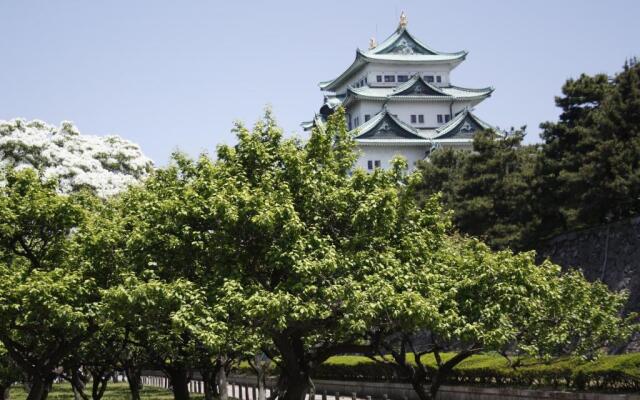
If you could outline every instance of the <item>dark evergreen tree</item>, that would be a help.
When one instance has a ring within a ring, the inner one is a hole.
[[[626,63],[621,73],[612,78],[602,74],[591,76],[583,74],[577,79],[569,79],[562,88],[563,95],[555,100],[562,111],[557,122],[542,123],[542,146],[522,146],[523,132],[519,131],[497,139],[490,131],[476,134],[473,151],[438,150],[420,167],[423,177],[422,195],[442,192],[443,201],[454,213],[454,220],[461,232],[483,238],[494,248],[511,248],[517,250],[537,248],[540,242],[558,233],[623,219],[640,213],[640,66],[633,60]]]
[[[563,231],[601,224],[636,215],[640,212],[640,65],[632,61],[625,64],[623,71],[612,79],[603,74],[592,76],[582,75],[579,79],[567,81],[563,88],[563,96],[556,99],[556,104],[563,110],[557,123],[542,123],[544,146],[537,168],[537,175],[541,178],[539,192],[540,215],[544,223],[544,228],[540,235],[545,236]]]
[[[444,203],[454,212],[454,222],[463,233],[483,238],[494,248],[507,248],[521,249],[530,244],[532,233],[536,231],[538,220],[534,215],[533,192],[535,179],[534,170],[537,153],[536,146],[522,146],[524,129],[517,131],[513,130],[503,138],[497,137],[493,131],[478,132],[474,137],[473,151],[444,149],[434,152],[428,161],[421,164],[420,168],[423,175],[423,194],[428,195],[438,192],[442,193]]]

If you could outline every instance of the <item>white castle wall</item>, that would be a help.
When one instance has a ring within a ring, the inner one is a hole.
[[[409,78],[417,73],[424,75],[439,75],[443,78],[441,83],[434,82],[433,84],[437,86],[448,86],[450,83],[450,77],[451,65],[446,64],[425,66],[407,65],[386,63],[384,64],[367,64],[361,72],[355,75],[344,84],[335,89],[335,93],[342,93],[346,91],[347,87],[353,85],[366,77],[370,86],[375,87],[394,87],[398,85],[397,79],[395,83],[376,82],[376,75],[396,75],[396,80],[398,75],[408,75]]]
[[[380,160],[381,164],[381,168],[386,169],[390,168],[392,159],[397,156],[401,156],[408,160],[409,171],[415,169],[417,161],[425,159],[426,153],[430,148],[430,145],[422,146],[370,146],[359,144],[358,147],[360,154],[356,164],[356,168],[361,168],[368,172],[367,160]]]
[[[396,102],[390,102],[386,105],[391,114],[397,115],[400,120],[414,127],[419,128],[437,127],[444,124],[437,122],[437,114],[448,115],[450,114],[449,103],[438,102],[438,103]],[[425,121],[423,124],[415,123],[417,124],[411,123],[410,115],[424,115]]]

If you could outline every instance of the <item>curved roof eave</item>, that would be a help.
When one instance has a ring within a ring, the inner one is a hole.
[[[351,65],[341,74],[338,77],[331,80],[321,82],[318,84],[321,90],[333,90],[337,86],[343,81],[350,77],[352,73],[356,71],[366,64],[362,58],[362,52],[357,48],[355,58]]]
[[[400,62],[410,64],[451,64],[455,67],[465,59],[468,52],[464,51],[456,53],[444,53],[432,55],[397,55],[393,54],[389,55],[373,55],[363,52],[359,48],[356,51],[356,57],[351,65],[341,74],[333,80],[323,81],[318,84],[321,90],[326,90],[330,91],[334,89],[345,81],[365,65],[372,62],[391,63],[395,63]]]
[[[360,55],[363,59],[370,62],[394,63],[399,62],[411,64],[453,64],[457,65],[465,59],[468,53],[469,52],[464,51],[457,53],[438,54],[430,55],[413,55],[391,54],[370,54],[361,52]]]

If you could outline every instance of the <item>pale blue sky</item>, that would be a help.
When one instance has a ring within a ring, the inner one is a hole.
[[[582,73],[617,72],[626,58],[640,54],[640,0],[594,1],[576,0],[496,1],[276,1],[56,1],[0,0],[0,119],[37,118],[57,125],[61,120],[73,120],[84,134],[118,134],[139,143],[145,152],[159,164],[165,164],[172,150],[180,149],[196,156],[203,149],[213,153],[217,143],[233,143],[232,123],[236,118],[252,124],[261,114],[265,105],[270,103],[286,133],[300,132],[299,123],[310,118],[323,101],[316,82],[334,78],[353,61],[356,47],[366,48],[370,37],[375,34],[380,41],[393,32],[402,9],[408,14],[410,31],[432,47],[444,51],[469,50],[468,58],[452,74],[453,83],[472,87],[495,86],[495,93],[475,110],[482,119],[501,127],[529,125],[528,142],[537,140],[540,122],[558,117],[553,101],[565,79]]]

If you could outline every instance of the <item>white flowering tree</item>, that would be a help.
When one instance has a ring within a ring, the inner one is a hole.
[[[107,197],[123,190],[128,186],[145,178],[153,167],[152,161],[144,155],[138,145],[117,136],[96,136],[80,134],[76,127],[70,122],[63,122],[58,128],[38,120],[26,121],[19,118],[9,121],[0,121],[0,167],[12,167],[18,169],[32,167],[39,171],[44,178],[59,179],[59,190],[63,193],[68,193],[83,187],[92,188],[99,197]]]

